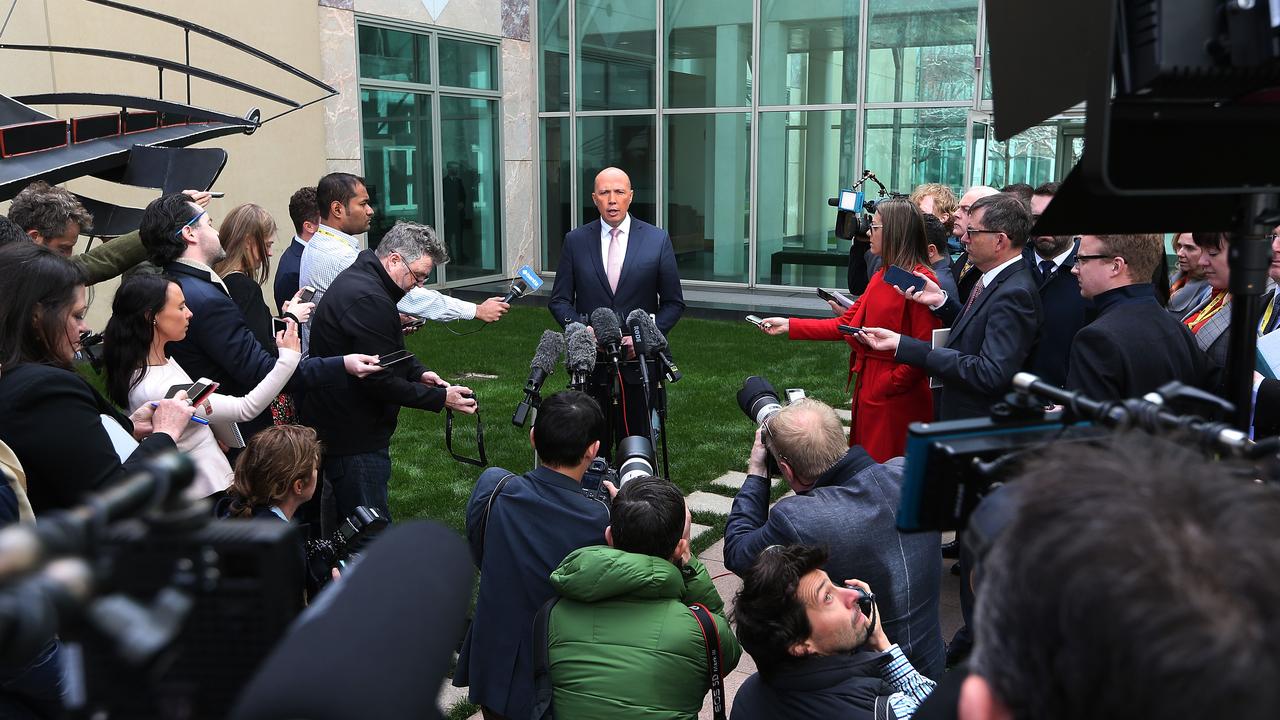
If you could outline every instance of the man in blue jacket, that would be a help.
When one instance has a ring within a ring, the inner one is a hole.
[[[602,544],[610,521],[609,507],[601,497],[583,492],[582,479],[600,447],[598,437],[605,423],[599,405],[587,394],[567,389],[543,400],[529,438],[543,465],[521,475],[499,468],[488,468],[479,478],[467,504],[466,527],[473,560],[481,576],[474,618],[463,642],[452,684],[470,688],[469,701],[480,705],[486,720],[531,717],[534,699],[532,641],[533,619],[540,607],[555,594],[549,578],[552,572],[573,549]]]
[[[303,251],[320,224],[320,214],[317,203],[315,187],[302,187],[291,196],[289,204],[289,212],[296,234],[286,250],[282,254],[277,266],[273,289],[278,311],[283,315],[283,304],[293,298],[300,288],[300,265]]]
[[[621,320],[637,307],[654,316],[657,327],[665,335],[671,332],[685,308],[672,242],[667,232],[630,215],[629,210],[634,194],[628,175],[620,169],[609,167],[597,174],[591,196],[601,218],[570,231],[565,238],[548,308],[562,328],[572,322],[590,323],[591,312],[599,308],[611,309]],[[614,441],[626,435],[646,435],[650,421],[639,373],[629,366],[623,371],[626,417],[610,418],[613,438],[602,437],[605,457],[610,457]],[[592,380],[592,394],[605,409],[612,404],[611,390],[614,377],[602,362]],[[631,339],[624,331],[624,352],[632,357]]]

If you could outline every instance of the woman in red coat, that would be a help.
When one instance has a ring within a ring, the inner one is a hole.
[[[914,421],[933,421],[933,400],[925,370],[896,362],[891,354],[875,351],[838,331],[838,325],[892,328],[896,332],[929,341],[933,330],[942,325],[923,304],[909,301],[883,279],[885,268],[895,265],[923,274],[936,282],[936,277],[927,263],[927,244],[924,221],[917,207],[906,199],[891,199],[879,203],[872,222],[870,235],[871,249],[883,259],[882,267],[871,278],[866,290],[841,317],[828,319],[768,318],[760,326],[771,335],[788,334],[791,339],[818,340],[844,340],[851,348],[849,378],[857,378],[853,394],[850,445],[860,444],[877,463],[904,454],[908,424]]]

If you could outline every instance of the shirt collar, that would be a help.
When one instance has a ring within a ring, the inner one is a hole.
[[[301,247],[305,248],[307,243],[301,239],[296,235],[295,235],[292,242],[300,246]]]
[[[628,238],[631,222],[631,217],[628,212],[624,217],[623,221],[618,225],[620,239]],[[601,237],[607,239],[610,235],[610,226],[601,218]]]
[[[1015,263],[1023,260],[1023,256],[1019,253],[1003,263],[992,269],[984,273],[980,279],[984,287],[989,287],[1003,270]]]
[[[210,282],[219,285],[229,296],[229,293],[223,280],[212,268],[194,259],[180,257],[174,261],[208,274]]]
[[[317,229],[316,235],[320,235],[345,242],[354,249],[359,249],[359,244],[355,237],[336,229],[321,223]]]
[[[272,504],[269,509],[273,513],[283,520],[287,522],[289,520],[278,506]]]

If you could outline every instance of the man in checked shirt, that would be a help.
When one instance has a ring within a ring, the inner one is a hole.
[[[359,244],[354,236],[367,231],[374,213],[364,179],[353,174],[337,172],[326,175],[317,184],[316,199],[321,215],[320,225],[303,252],[299,269],[300,287],[309,286],[317,290],[311,302],[318,303],[334,279],[354,262],[359,251]],[[491,297],[479,305],[445,295],[437,291],[415,287],[397,304],[406,323],[414,317],[446,322],[455,320],[477,318],[487,323],[497,321],[510,307],[499,297]],[[302,349],[305,354],[309,349],[310,322],[302,326]]]

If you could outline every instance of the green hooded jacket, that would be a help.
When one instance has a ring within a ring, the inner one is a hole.
[[[554,688],[553,709],[556,720],[647,718],[697,718],[709,687],[705,646],[699,624],[687,605],[702,602],[713,614],[719,635],[723,673],[728,674],[740,660],[741,648],[724,615],[724,605],[705,567],[694,557],[683,571],[665,559],[621,551],[605,545],[576,549],[551,573],[551,582],[561,597],[553,609],[548,624],[550,676]]]

